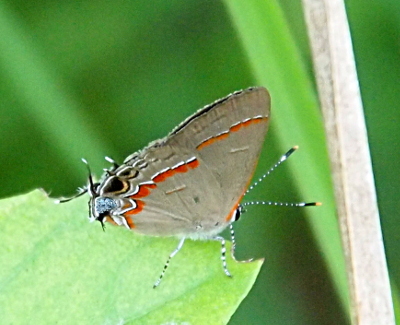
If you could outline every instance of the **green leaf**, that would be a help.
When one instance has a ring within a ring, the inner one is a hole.
[[[169,269],[159,287],[152,288],[162,269],[167,257],[179,242],[174,238],[156,238],[136,234],[121,227],[108,226],[104,233],[99,223],[91,224],[86,220],[87,208],[87,198],[83,197],[64,204],[57,205],[42,192],[35,191],[28,194],[2,200],[0,204],[0,225],[2,242],[0,252],[3,262],[0,266],[0,309],[3,324],[187,324],[226,324],[253,284],[262,264],[261,260],[248,263],[238,263],[228,256],[228,267],[234,278],[227,278],[222,270],[220,259],[220,244],[216,242],[186,241],[184,246],[171,262]]]

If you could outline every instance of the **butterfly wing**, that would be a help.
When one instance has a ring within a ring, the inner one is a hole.
[[[268,126],[270,103],[270,98],[266,88],[259,87],[237,92],[201,109],[183,122],[166,137],[152,143],[143,150],[128,157],[116,173],[120,179],[128,174],[124,193],[118,193],[121,207],[117,213],[121,219],[113,218],[119,224],[124,224],[142,233],[159,236],[170,236],[175,235],[196,238],[205,238],[214,236],[227,226],[246,189],[255,169]]]

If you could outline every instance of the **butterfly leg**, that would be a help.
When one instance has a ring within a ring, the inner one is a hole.
[[[225,240],[223,237],[219,236],[213,238],[221,242],[221,257],[222,265],[224,272],[228,277],[232,277],[232,276],[228,270],[226,260],[226,251]]]
[[[231,251],[231,255],[234,260],[238,262],[243,262],[245,263],[250,262],[254,259],[251,258],[247,260],[242,261],[238,261],[235,256],[236,241],[235,240],[235,234],[232,222],[229,226],[230,227],[231,243],[232,241]]]
[[[232,243],[231,248],[230,252],[231,250],[231,255],[234,260],[236,260],[235,255],[236,242],[235,239],[235,233],[232,222],[229,226],[230,230],[231,241]]]
[[[161,282],[162,278],[163,278],[168,267],[171,259],[179,252],[183,245],[185,240],[185,238],[182,238],[179,243],[176,249],[170,254],[158,279],[153,286],[153,288],[156,288]]]

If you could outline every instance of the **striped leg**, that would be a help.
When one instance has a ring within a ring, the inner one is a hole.
[[[179,252],[183,245],[185,240],[185,238],[182,238],[179,243],[177,247],[169,256],[166,262],[159,278],[152,287],[155,288],[161,283],[162,278],[163,278],[168,267],[171,259]]]
[[[235,255],[236,242],[235,239],[235,234],[232,222],[229,226],[230,230],[231,242],[232,242],[231,249],[231,255],[234,260],[236,260]]]
[[[232,277],[232,276],[228,270],[227,268],[226,257],[226,251],[225,240],[223,237],[219,236],[213,238],[221,242],[221,257],[222,265],[224,272],[228,277]]]

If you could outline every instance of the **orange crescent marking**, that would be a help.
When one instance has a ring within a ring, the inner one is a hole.
[[[150,193],[152,188],[153,189],[157,187],[157,185],[155,184],[143,184],[139,186],[139,191],[135,194],[129,197],[133,199],[139,198],[142,198],[148,196]]]
[[[197,168],[199,165],[199,161],[196,159],[192,161],[187,164],[188,167],[192,169]]]
[[[173,176],[175,173],[175,171],[173,170],[168,170],[160,174],[153,178],[153,180],[155,183],[162,182],[169,177]]]
[[[137,207],[124,213],[123,216],[125,217],[131,215],[137,214],[141,212],[143,209],[146,203],[140,200],[135,200]]]
[[[205,147],[213,143],[214,141],[215,143],[215,138],[211,138],[207,140],[206,140],[199,145],[197,146],[197,150],[200,150]]]
[[[156,176],[152,179],[155,183],[163,182],[164,181],[168,178],[173,176],[178,173],[183,173],[188,172],[189,168],[193,169],[199,166],[199,163],[197,159],[194,160],[189,162],[171,169],[165,171]]]
[[[251,119],[247,121],[242,123],[243,127],[247,127],[251,125],[252,124],[254,120]]]
[[[230,128],[230,132],[236,132],[242,127],[242,123],[238,123],[240,124],[235,125]]]
[[[134,229],[135,227],[135,225],[131,217],[129,216],[124,215],[124,217],[130,229]]]
[[[200,150],[205,147],[214,143],[220,140],[226,139],[229,135],[229,132],[227,132],[222,134],[221,134],[204,141],[204,142],[197,146],[197,149]]]
[[[228,132],[221,134],[216,137],[216,139],[217,141],[225,139],[229,137],[229,132]]]
[[[251,119],[241,123],[239,123],[231,127],[230,126],[229,132],[218,135],[214,137],[208,139],[204,141],[197,146],[197,150],[200,150],[207,146],[211,145],[217,141],[222,140],[227,138],[231,132],[235,132],[239,131],[242,127],[247,127],[254,123],[254,124],[259,123],[263,121],[267,121],[269,117],[258,117]]]
[[[183,173],[188,171],[188,168],[186,164],[184,164],[182,165],[177,167],[172,170],[176,171],[176,173]]]
[[[256,123],[259,123],[265,121],[265,122],[268,121],[269,118],[267,117],[260,117],[258,118],[257,118],[253,120],[255,124]]]

